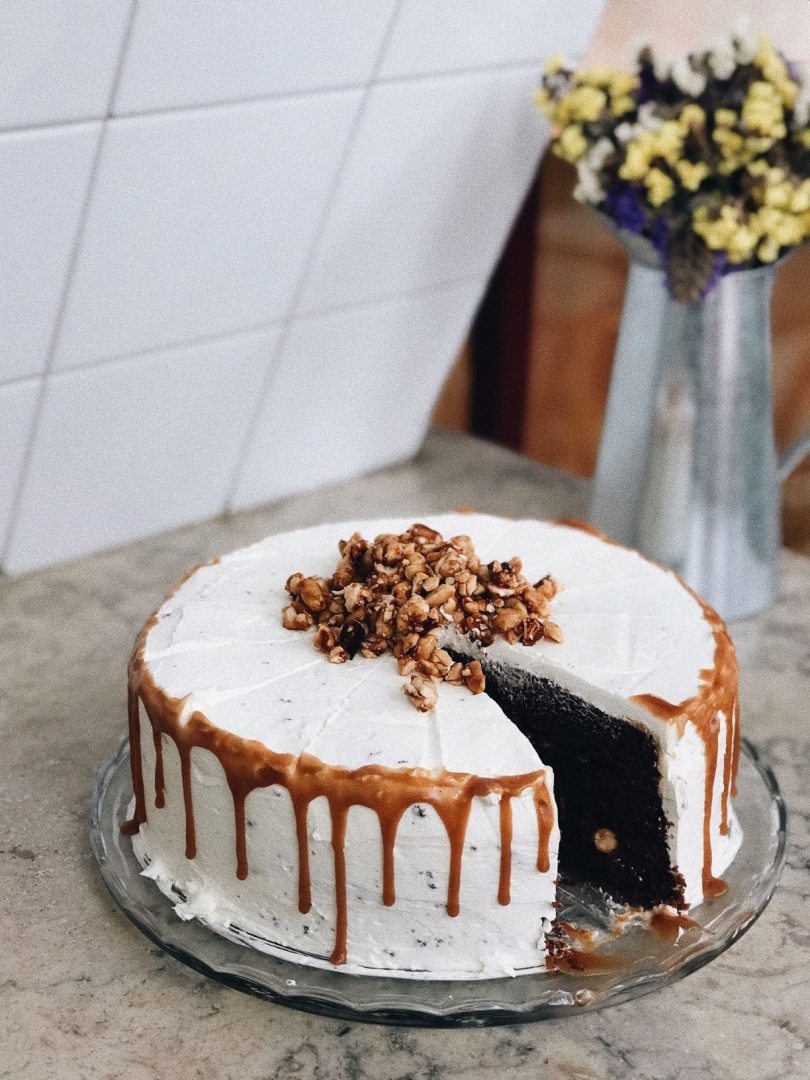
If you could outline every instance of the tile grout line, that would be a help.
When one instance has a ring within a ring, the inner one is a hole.
[[[186,350],[233,340],[252,337],[274,328],[282,328],[287,320],[283,318],[265,320],[237,328],[191,338],[183,338],[128,352],[91,359],[78,364],[66,366],[53,374],[60,376],[100,369],[108,366],[160,355],[178,353]],[[415,300],[441,294],[481,279],[481,274],[476,272],[463,275],[437,283],[356,300],[303,311],[293,317],[295,322],[306,322],[328,317],[352,310],[363,311],[401,301]],[[43,378],[42,373],[21,375],[0,381],[0,393],[6,388],[23,383],[37,381]]]
[[[34,450],[41,427],[43,406],[47,393],[59,343],[74,275],[85,233],[110,117],[110,111],[122,70],[124,58],[129,42],[138,0],[131,0],[130,13],[122,36],[117,63],[114,72],[105,115],[100,122],[100,128],[74,235],[68,256],[64,280],[60,294],[43,368],[38,377],[40,384],[34,407],[34,412],[9,512],[7,534],[0,550],[0,571],[4,570],[18,527],[23,494],[31,472]]]
[[[342,183],[343,177],[357,139],[372,91],[377,84],[377,76],[389,46],[405,0],[397,0],[381,39],[376,61],[365,84],[353,122],[315,228],[275,346],[268,360],[267,366],[236,462],[223,500],[223,512],[233,512],[233,502],[267,397],[272,387],[279,360],[286,346],[292,324],[298,313],[298,308],[317,252]]]
[[[258,94],[224,99],[156,107],[129,112],[115,113],[114,102],[103,115],[93,115],[0,126],[0,137],[32,131],[40,131],[96,122],[100,120],[124,121],[223,109],[230,107],[248,106],[313,96],[322,96],[366,88],[370,85],[387,86],[439,79],[448,79],[479,75],[504,73],[539,68],[543,58],[533,59],[506,61],[492,65],[478,65],[455,69],[440,69],[374,79],[373,71],[368,81],[330,84],[326,86],[308,87],[268,94]],[[116,80],[122,72],[116,69]]]

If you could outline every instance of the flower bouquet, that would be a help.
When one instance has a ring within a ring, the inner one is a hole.
[[[671,296],[686,304],[703,298],[725,273],[772,263],[810,235],[810,86],[763,35],[754,35],[747,26],[740,26],[707,50],[673,61],[661,61],[648,46],[639,52],[635,74],[601,68],[573,72],[558,55],[547,62],[536,102],[555,125],[552,147],[558,155],[577,166],[576,198],[606,214],[619,229],[646,238],[657,251]]]

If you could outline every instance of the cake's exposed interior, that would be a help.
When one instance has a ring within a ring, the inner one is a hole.
[[[547,679],[484,661],[486,691],[533,744],[543,761],[553,769],[560,831],[559,866],[561,875],[604,889],[615,901],[645,908],[663,904],[682,906],[684,881],[671,867],[667,844],[667,823],[662,809],[657,745],[648,731],[610,716]]]

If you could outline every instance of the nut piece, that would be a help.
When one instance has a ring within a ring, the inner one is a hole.
[[[332,598],[326,582],[322,579],[315,577],[307,577],[300,582],[299,593],[301,600],[311,612],[322,612],[328,605]]]
[[[548,574],[534,585],[524,576],[520,558],[482,564],[469,537],[461,535],[445,541],[437,531],[419,523],[400,534],[381,534],[370,542],[357,533],[339,544],[340,560],[330,579],[294,572],[285,583],[291,599],[282,611],[282,623],[287,629],[302,630],[315,626],[314,645],[333,663],[344,663],[358,654],[371,659],[390,652],[403,676],[411,678],[404,691],[416,708],[428,712],[437,703],[437,680],[467,686],[472,693],[484,692],[486,681],[480,662],[472,661],[465,665],[439,646],[442,626],[454,627],[478,646],[490,646],[498,634],[511,644],[532,645],[544,637],[557,642],[563,641],[562,629],[549,619],[551,601],[560,587]]]
[[[593,835],[593,841],[595,846],[600,852],[608,854],[616,850],[618,846],[618,841],[614,832],[607,828],[598,828]]]
[[[438,698],[438,692],[436,684],[433,678],[418,672],[411,676],[410,682],[403,685],[403,691],[417,710],[424,712],[432,710],[436,705]]]
[[[485,678],[482,667],[479,661],[471,661],[462,671],[462,678],[464,683],[473,694],[478,694],[484,691],[485,687]]]

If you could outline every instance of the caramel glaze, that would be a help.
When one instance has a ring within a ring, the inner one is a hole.
[[[740,751],[738,689],[738,668],[734,647],[725,625],[719,615],[678,576],[674,575],[700,606],[706,621],[712,630],[715,646],[713,666],[700,672],[700,687],[696,695],[678,704],[673,704],[651,694],[634,695],[630,700],[642,706],[662,720],[676,725],[682,737],[688,722],[694,724],[706,748],[706,767],[704,801],[702,888],[706,898],[716,898],[727,891],[726,882],[712,875],[711,815],[721,736],[720,711],[726,717],[720,834],[729,835],[729,798],[735,795]],[[558,524],[580,529],[609,543],[615,543],[585,522],[566,519]]]
[[[139,636],[129,668],[129,724],[132,776],[135,799],[134,817],[122,825],[122,832],[132,836],[148,818],[141,757],[140,702],[150,722],[156,751],[155,778],[155,806],[164,805],[162,736],[172,738],[180,757],[186,828],[186,857],[193,860],[197,851],[191,778],[191,751],[196,746],[210,751],[219,759],[233,798],[234,808],[237,878],[244,879],[249,872],[245,828],[245,804],[248,795],[257,788],[278,784],[289,792],[294,812],[298,858],[299,911],[306,915],[311,905],[307,819],[308,805],[319,796],[327,797],[332,825],[336,902],[336,932],[331,961],[337,965],[347,962],[348,909],[345,857],[345,834],[349,809],[357,804],[372,809],[379,818],[383,853],[383,903],[388,906],[395,904],[394,851],[398,826],[405,811],[416,802],[432,806],[445,827],[451,848],[446,911],[452,917],[458,915],[464,841],[473,799],[494,794],[500,797],[501,847],[498,900],[503,905],[510,903],[512,821],[511,799],[531,789],[538,821],[538,871],[549,872],[549,841],[556,817],[544,769],[520,775],[488,778],[443,770],[437,775],[421,768],[395,769],[372,765],[354,769],[326,764],[311,754],[278,754],[256,740],[243,739],[214,725],[198,710],[183,719],[184,699],[170,697],[157,686],[144,662],[145,639],[158,618],[154,615]]]

